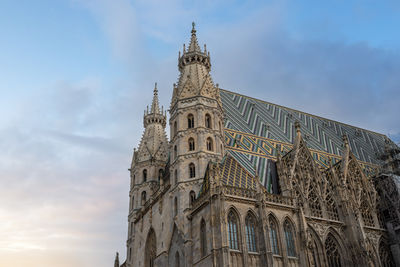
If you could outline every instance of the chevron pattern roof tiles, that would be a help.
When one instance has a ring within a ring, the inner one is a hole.
[[[284,154],[291,149],[295,135],[294,122],[299,121],[303,137],[311,151],[316,162],[323,168],[328,167],[329,157],[334,163],[341,159],[342,152],[342,136],[346,133],[353,153],[360,162],[367,174],[373,173],[379,163],[376,159],[376,153],[382,153],[384,148],[384,135],[298,111],[224,90],[220,90],[221,98],[225,115],[225,137],[228,147],[237,161],[253,173],[256,165],[259,170],[259,177],[264,177],[263,173],[265,158],[276,159],[277,150]]]

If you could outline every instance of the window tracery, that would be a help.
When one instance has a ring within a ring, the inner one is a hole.
[[[326,205],[327,216],[328,214],[329,219],[338,221],[339,220],[339,216],[336,204],[332,196],[331,190],[330,189],[328,185],[325,201]]]
[[[208,114],[206,114],[205,117],[205,127],[208,128],[212,128],[211,123],[211,116]]]
[[[322,211],[319,199],[316,193],[315,194],[316,187],[315,189],[313,182],[310,186],[309,191],[308,200],[309,208],[310,206],[311,215],[315,217],[322,217]]]
[[[274,219],[270,215],[269,222],[269,233],[271,248],[272,253],[275,255],[280,255],[279,242],[279,237],[277,225]]]
[[[235,250],[239,250],[239,225],[237,217],[234,211],[232,210],[231,210],[228,215],[228,232],[229,244],[229,248]]]
[[[341,267],[342,265],[342,257],[339,248],[339,246],[335,238],[330,234],[329,234],[325,242],[325,250],[328,262],[328,266],[331,267]]]
[[[246,231],[246,238],[248,250],[250,252],[257,252],[257,248],[256,235],[255,233],[256,229],[256,221],[253,215],[249,213],[248,214],[245,219]]]
[[[295,244],[293,227],[289,221],[290,220],[286,220],[284,223],[284,229],[286,244],[287,251],[287,255],[291,257],[296,257],[296,251]]]
[[[188,141],[189,151],[194,151],[195,149],[195,143],[193,138],[189,138]]]
[[[191,114],[190,113],[187,117],[188,123],[188,128],[194,128],[194,116]]]

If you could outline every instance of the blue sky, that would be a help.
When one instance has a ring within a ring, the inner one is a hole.
[[[213,79],[220,87],[275,103],[389,135],[396,142],[400,141],[400,15],[400,5],[394,1],[227,1],[159,1],[99,0],[19,1],[3,0],[0,4],[0,113],[0,200],[0,266],[11,264],[16,267],[35,266],[73,267],[80,266],[110,266],[118,249],[124,258],[127,227],[129,168],[133,148],[138,145],[142,132],[142,115],[146,105],[150,104],[154,82],[158,82],[162,105],[168,109],[173,84],[178,78],[177,62],[178,52],[189,40],[192,20],[196,22],[199,40],[211,53]]]

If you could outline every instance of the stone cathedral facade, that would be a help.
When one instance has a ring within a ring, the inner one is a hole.
[[[157,87],[150,107],[145,112],[143,120],[144,132],[138,148],[134,150],[130,173],[130,182],[127,251],[127,259],[121,265],[117,254],[114,267],[144,267],[167,266],[175,267],[306,266],[327,266],[331,267],[350,266],[400,266],[400,203],[399,199],[400,177],[400,149],[384,135],[284,107],[222,89],[212,81],[210,54],[205,47],[201,50],[193,24],[190,43],[179,55],[178,66],[180,73],[178,83],[173,85],[168,121],[166,111],[160,107]],[[167,121],[170,129],[169,141],[166,134]]]

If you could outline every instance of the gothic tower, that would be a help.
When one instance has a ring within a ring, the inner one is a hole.
[[[165,130],[166,124],[166,113],[162,107],[160,111],[158,96],[157,84],[155,84],[153,100],[150,109],[150,112],[148,106],[144,113],[143,123],[145,129],[141,141],[137,150],[134,150],[130,171],[131,180],[130,195],[129,193],[130,200],[128,222],[128,238],[127,245],[128,265],[132,254],[134,242],[134,225],[137,214],[145,204],[151,200],[156,189],[163,183],[163,179],[165,164],[168,158],[168,143]]]
[[[210,73],[211,68],[210,55],[205,46],[203,51],[199,48],[194,22],[188,49],[183,45],[183,54],[179,53],[178,66],[180,73],[178,84],[174,84],[173,92],[170,109],[170,133],[171,139],[170,143],[171,155],[170,168],[173,203],[174,207],[175,223],[180,230],[186,235],[182,226],[186,224],[187,217],[186,213],[199,192],[207,166],[211,162],[219,162],[224,154],[223,113],[218,85],[214,85]]]

